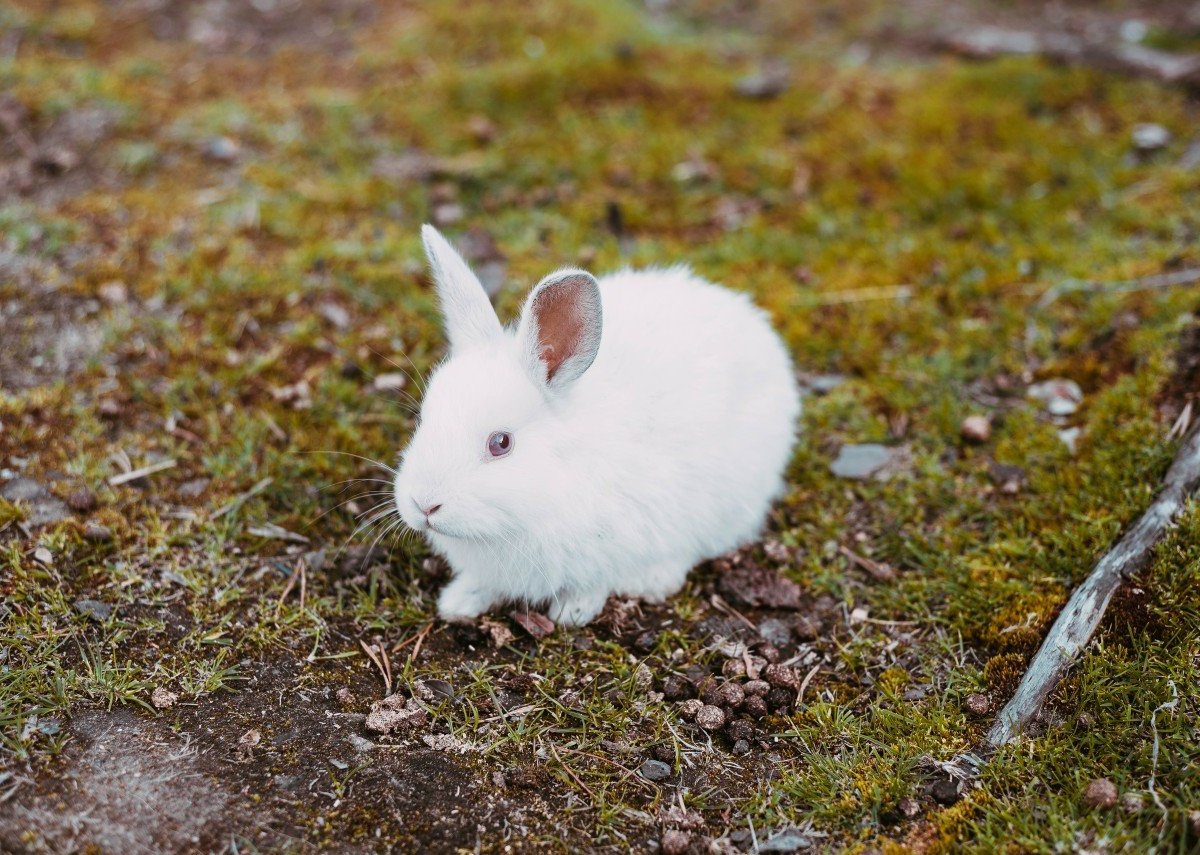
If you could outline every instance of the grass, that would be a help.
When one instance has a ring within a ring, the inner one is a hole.
[[[741,759],[687,726],[636,682],[639,663],[661,673],[721,665],[698,626],[711,612],[703,576],[674,601],[647,648],[588,630],[483,653],[398,661],[396,683],[451,674],[461,701],[436,709],[438,727],[480,748],[480,763],[532,762],[560,797],[564,840],[614,846],[656,836],[654,816],[677,796],[632,775],[648,745],[670,745],[687,807],[704,812],[712,835],[797,824],[846,850],[1185,850],[1188,812],[1199,807],[1195,686],[1200,680],[1200,513],[1192,507],[1054,698],[1046,727],[1000,755],[961,803],[900,821],[894,806],[929,779],[931,764],[969,748],[985,726],[962,705],[972,691],[1001,702],[1070,590],[1147,503],[1174,450],[1156,400],[1197,300],[1194,290],[1074,293],[1036,310],[1037,295],[1067,279],[1116,280],[1199,263],[1200,173],[1175,166],[1197,111],[1181,94],[1139,82],[1017,59],[979,65],[913,60],[846,66],[823,41],[814,49],[616,3],[430,4],[386,10],[343,54],[296,49],[227,58],[117,29],[115,10],[74,0],[49,11],[24,3],[4,14],[25,33],[20,53],[0,62],[0,80],[41,129],[83,106],[111,111],[116,125],[86,166],[108,180],[53,204],[4,203],[5,250],[22,256],[80,301],[114,278],[125,282],[138,308],[102,310],[106,347],[74,377],[0,398],[0,465],[68,490],[92,488],[113,543],[87,542],[77,521],[19,537],[22,503],[0,503],[0,769],[51,769],[72,710],[125,703],[149,711],[149,690],[162,684],[195,704],[225,704],[271,656],[307,663],[306,682],[322,687],[370,673],[357,638],[409,639],[432,620],[434,591],[418,543],[394,544],[388,566],[342,572],[336,553],[358,526],[338,481],[382,476],[362,459],[392,461],[413,424],[407,404],[371,391],[376,374],[429,371],[442,354],[436,307],[419,256],[418,226],[450,201],[465,214],[449,231],[485,227],[508,258],[500,312],[514,313],[528,283],[565,262],[598,269],[686,260],[704,275],[749,292],[772,313],[803,370],[846,375],[830,394],[811,398],[773,535],[797,556],[784,571],[805,590],[889,623],[848,624],[812,645],[826,663],[803,710],[771,722],[763,751]],[[1074,454],[1034,403],[1004,390],[1054,375],[1075,378],[1086,392]],[[842,442],[904,444],[912,464],[888,482],[840,482],[827,467]],[[767,51],[791,62],[792,87],[771,102],[735,98],[732,86]],[[1144,798],[1142,810],[1092,811],[1080,798],[1089,779],[1102,776]],[[179,465],[142,485],[106,486],[121,453],[135,465],[168,456]],[[1173,130],[1177,142],[1150,160],[1131,156],[1129,130],[1150,120]],[[830,547],[845,543],[901,571],[893,584],[872,584]],[[305,600],[282,594],[299,552],[326,548],[329,568],[308,574]],[[960,441],[961,418],[977,411],[992,417],[995,436],[979,448]],[[993,460],[1022,467],[1025,486],[1010,497],[988,479]],[[269,521],[311,541],[293,550],[247,531]],[[843,293],[908,284],[909,298],[840,302]],[[530,710],[515,720],[495,712],[513,685]],[[387,166],[415,150],[431,159],[411,177]],[[237,141],[231,163],[204,155],[216,135]],[[116,607],[101,623],[74,607],[85,596]],[[325,789],[352,793],[358,769],[339,770]],[[23,299],[18,285],[0,282],[0,300]],[[606,210],[619,210],[626,234],[614,236]],[[53,553],[49,567],[33,557],[35,542]]]

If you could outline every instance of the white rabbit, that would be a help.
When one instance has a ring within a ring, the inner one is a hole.
[[[564,625],[583,625],[596,616],[612,593],[659,600],[678,592],[692,566],[756,539],[773,500],[781,494],[801,405],[788,353],[766,317],[746,296],[703,281],[684,267],[617,273],[597,280],[583,270],[563,269],[543,279],[530,293],[516,327],[503,329],[477,277],[439,232],[427,224],[421,231],[445,319],[450,353],[430,378],[417,429],[401,460],[395,483],[395,502],[402,518],[448,560],[454,575],[439,596],[438,611],[444,620],[470,620],[503,600],[548,605],[550,618]]]

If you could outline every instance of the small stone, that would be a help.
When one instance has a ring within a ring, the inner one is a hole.
[[[1135,814],[1140,812],[1144,806],[1144,802],[1143,798],[1140,794],[1133,792],[1123,793],[1120,799],[1120,805],[1122,810],[1128,814]]]
[[[920,804],[914,799],[910,797],[903,797],[897,804],[897,809],[900,814],[908,819],[912,819],[919,815],[921,811]]]
[[[741,756],[749,753],[751,748],[749,741],[745,739],[740,739],[735,741],[732,747],[732,753],[736,755]]]
[[[1142,123],[1135,126],[1131,134],[1132,143],[1136,151],[1141,154],[1149,154],[1157,151],[1167,146],[1172,138],[1171,132],[1162,125],[1154,123]]]
[[[1050,415],[1058,417],[1068,416],[1076,412],[1083,399],[1083,393],[1081,387],[1072,380],[1061,378],[1056,378],[1035,384],[1029,387],[1027,394],[1031,397],[1042,402],[1046,410]]]
[[[773,539],[763,543],[763,551],[767,558],[776,563],[782,564],[790,562],[792,555],[791,550],[781,542]]]
[[[407,378],[405,374],[400,372],[392,372],[377,375],[372,382],[372,389],[377,392],[385,393],[392,392],[397,392],[403,390],[407,383]]]
[[[761,621],[758,628],[759,634],[766,642],[778,648],[785,646],[790,642],[792,631],[790,624],[776,618],[768,618]]]
[[[1118,791],[1113,782],[1105,778],[1097,778],[1088,783],[1084,793],[1084,801],[1091,807],[1105,809],[1112,808],[1118,801]]]
[[[666,763],[659,760],[646,760],[639,769],[639,774],[646,780],[657,782],[666,780],[671,777],[672,771],[671,767]]]
[[[761,696],[748,696],[743,706],[743,711],[747,714],[754,718],[761,718],[767,715],[769,711],[768,705],[766,699]]]
[[[808,616],[798,616],[792,626],[792,633],[797,640],[804,642],[816,640],[819,636],[821,628],[819,622]]]
[[[960,434],[964,440],[974,443],[985,443],[990,439],[992,430],[991,423],[984,415],[970,415],[963,420],[960,426]]]
[[[1076,728],[1083,731],[1089,731],[1095,724],[1095,719],[1090,713],[1084,712],[1080,712],[1076,719]]]
[[[338,330],[346,330],[351,326],[352,319],[347,309],[337,303],[330,301],[326,301],[317,306],[318,313]]]
[[[645,692],[651,689],[654,681],[652,671],[644,661],[635,668],[634,675],[634,685],[637,690],[641,692]]]
[[[377,747],[375,743],[355,733],[350,733],[347,738],[349,742],[356,752],[365,753],[375,749]]]
[[[467,131],[474,140],[480,143],[488,143],[494,140],[497,132],[497,127],[488,117],[481,114],[477,114],[470,117],[467,121]]]
[[[756,73],[740,78],[735,85],[735,92],[741,97],[754,100],[767,100],[774,99],[787,90],[789,83],[787,70],[779,65],[769,65]]]
[[[968,712],[977,717],[986,715],[990,709],[990,701],[986,695],[979,693],[972,693],[966,697],[964,705]]]
[[[784,829],[767,838],[758,848],[758,853],[791,853],[812,847],[813,843],[811,839],[795,829]]]
[[[761,679],[759,680],[753,680],[749,681],[743,685],[743,689],[747,697],[765,697],[769,692],[771,687],[769,683]]]
[[[712,705],[705,704],[695,713],[695,721],[701,727],[707,730],[717,730],[723,727],[725,723],[725,713],[720,707]]]
[[[778,712],[784,712],[790,710],[795,700],[796,692],[787,688],[779,687],[774,687],[766,697],[766,703],[771,710]]]
[[[97,295],[101,301],[110,306],[120,305],[128,302],[128,288],[124,282],[117,280],[112,280],[103,283],[97,287]]]
[[[196,478],[184,482],[175,489],[180,495],[186,498],[197,498],[203,494],[210,484],[210,479],[206,478]]]
[[[512,643],[515,639],[515,635],[506,625],[485,616],[480,619],[479,627],[480,631],[486,634],[490,640],[492,647],[496,648],[500,648]]]
[[[80,158],[77,152],[64,146],[50,146],[36,153],[32,161],[36,167],[52,174],[59,174],[67,172],[79,165]]]
[[[167,709],[174,705],[178,700],[177,694],[161,686],[154,689],[151,696],[151,703],[157,709]]]
[[[747,674],[745,662],[741,657],[728,659],[722,664],[722,675],[728,679],[736,679],[745,678]]]
[[[367,729],[388,735],[395,730],[407,730],[422,726],[427,722],[427,714],[425,710],[415,698],[406,700],[400,694],[394,694],[373,704],[365,722]]]
[[[248,757],[252,755],[254,748],[260,744],[261,740],[261,733],[256,729],[250,729],[241,736],[238,741],[238,753],[244,757]]]
[[[821,396],[829,394],[846,381],[846,377],[838,374],[822,374],[808,377],[804,384],[814,395]]]
[[[80,513],[85,513],[89,512],[95,508],[97,504],[97,499],[94,493],[90,490],[86,488],[80,488],[70,493],[66,500],[68,506],[73,510]]]
[[[791,690],[798,690],[801,680],[797,672],[792,668],[776,664],[769,664],[763,671],[763,677],[771,686],[785,688]]]
[[[742,705],[745,699],[745,693],[742,685],[734,682],[724,682],[719,689],[720,705],[736,709]]]
[[[958,782],[949,778],[936,781],[931,788],[930,795],[935,801],[944,806],[950,806],[960,801],[961,795]]]
[[[113,614],[113,605],[92,599],[81,598],[74,602],[75,609],[82,614],[98,622],[104,622]]]
[[[53,555],[49,549],[43,546],[40,546],[34,549],[33,556],[35,561],[45,566],[53,566],[54,562]]]
[[[534,638],[541,640],[555,631],[555,623],[549,618],[541,613],[521,610],[515,610],[509,613],[509,617]]]
[[[694,698],[683,701],[677,704],[677,709],[681,718],[687,721],[694,721],[702,708],[706,707],[700,699]]]
[[[687,681],[681,677],[674,675],[670,675],[664,678],[662,686],[663,694],[665,700],[673,702],[685,700],[691,697],[693,693],[693,688]]]
[[[240,155],[241,147],[237,141],[227,136],[218,136],[206,140],[202,148],[203,156],[212,161],[222,163],[233,163]]]
[[[20,501],[27,502],[47,498],[49,494],[48,490],[38,482],[28,478],[16,478],[5,483],[0,489],[0,497],[13,502]]]
[[[1200,838],[1200,810],[1192,810],[1188,812],[1188,820],[1192,836],[1196,838]]]
[[[355,697],[352,691],[346,687],[340,687],[337,691],[335,696],[338,702],[344,706],[348,707],[353,705],[355,701]]]
[[[685,831],[673,829],[664,832],[660,840],[660,850],[663,855],[684,855],[688,850],[692,841],[692,836]]]
[[[849,624],[854,625],[861,624],[867,620],[869,616],[869,610],[864,607],[860,606],[854,608],[849,615]]]
[[[424,683],[430,695],[430,699],[435,702],[447,699],[454,699],[455,693],[452,684],[444,680],[434,678],[425,680]]]
[[[101,543],[110,542],[114,536],[112,530],[107,526],[90,521],[85,524],[82,535],[85,540],[92,543]]]
[[[462,220],[465,215],[465,210],[462,205],[455,202],[446,202],[435,206],[431,213],[431,218],[435,225],[443,227],[455,224]]]
[[[123,410],[121,404],[116,400],[109,398],[102,398],[97,405],[97,409],[100,416],[107,419],[117,418],[121,415]]]
[[[758,652],[762,660],[764,660],[763,665],[757,669],[759,672],[769,664],[774,664],[778,662],[780,658],[780,654],[778,649],[774,644],[763,644],[758,647]],[[751,676],[748,671],[748,676]]]
[[[730,738],[734,740],[748,740],[754,738],[755,734],[755,729],[752,723],[744,719],[734,719],[728,723],[726,730]]]
[[[1019,492],[1024,482],[1026,473],[1022,467],[1016,465],[993,462],[989,467],[989,476],[993,483],[998,486],[1001,492],[1010,495],[1014,495]]]
[[[1058,430],[1058,437],[1072,454],[1075,452],[1077,443],[1082,431],[1078,426]]]
[[[884,468],[892,459],[892,451],[883,445],[871,443],[867,444],[845,444],[841,446],[837,457],[830,466],[830,470],[835,476],[848,479],[861,480],[869,478]]]

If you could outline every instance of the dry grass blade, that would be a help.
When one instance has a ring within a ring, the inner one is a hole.
[[[369,645],[364,641],[359,638],[359,643],[364,652],[380,673],[385,685],[385,695],[392,695],[392,681],[390,669],[390,665],[385,666],[384,662],[377,651],[382,651],[381,646],[377,647],[374,643]]]
[[[173,468],[178,464],[176,459],[168,459],[110,477],[107,481],[109,485],[115,487]]]

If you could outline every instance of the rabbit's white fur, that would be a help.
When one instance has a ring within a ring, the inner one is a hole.
[[[801,405],[789,356],[766,316],[747,296],[704,281],[685,268],[619,272],[596,281],[582,271],[559,271],[533,289],[517,327],[503,330],[476,276],[434,228],[422,230],[450,337],[450,354],[430,378],[418,428],[402,458],[395,484],[395,501],[406,523],[425,534],[434,549],[448,560],[454,575],[439,597],[439,614],[450,621],[473,618],[503,600],[548,606],[552,620],[578,626],[597,616],[611,593],[660,600],[680,590],[691,567],[756,538],[773,500],[781,494]],[[533,303],[539,293],[561,287],[565,280],[571,287],[559,292],[569,303],[573,351],[550,381]],[[495,459],[487,451],[488,436],[499,429],[512,433],[512,453]],[[420,508],[441,505],[428,519]]]

